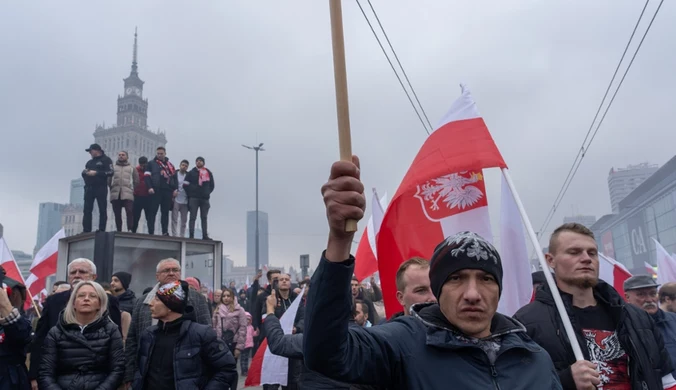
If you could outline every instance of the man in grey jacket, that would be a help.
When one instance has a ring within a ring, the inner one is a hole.
[[[140,337],[144,330],[157,323],[157,320],[152,319],[149,304],[155,296],[158,288],[165,284],[180,280],[181,274],[181,266],[178,260],[171,258],[161,260],[158,264],[156,276],[158,282],[151,291],[138,300],[134,308],[132,315],[132,319],[125,345],[126,365],[124,380],[128,388],[133,380],[136,369],[138,345]],[[198,323],[206,325],[211,325],[211,320],[209,308],[206,298],[197,291],[193,289],[189,289],[188,298],[188,302],[194,309],[195,316]]]
[[[118,154],[118,159],[113,168],[114,171],[113,176],[109,177],[108,182],[110,189],[110,200],[115,218],[116,228],[118,232],[122,232],[122,209],[125,209],[127,228],[128,231],[132,231],[134,224],[133,211],[134,193],[134,189],[139,183],[139,178],[137,170],[128,161],[128,155],[126,151],[120,151]]]

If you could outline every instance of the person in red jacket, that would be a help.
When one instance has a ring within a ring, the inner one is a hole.
[[[135,186],[134,191],[133,218],[134,223],[133,224],[132,232],[136,234],[142,210],[145,214],[149,234],[154,234],[155,220],[155,216],[151,211],[151,197],[148,192],[148,188],[144,180],[139,180],[139,183]],[[139,165],[135,168],[140,178],[144,177],[146,166],[148,161],[147,157],[143,156],[139,158]]]

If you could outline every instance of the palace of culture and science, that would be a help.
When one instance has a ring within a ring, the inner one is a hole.
[[[130,165],[137,166],[139,157],[146,156],[149,160],[153,158],[157,147],[167,145],[166,133],[160,131],[154,132],[149,130],[147,122],[148,108],[148,99],[143,97],[143,90],[144,82],[139,78],[137,58],[138,52],[137,33],[134,34],[133,59],[129,76],[123,80],[123,95],[117,97],[117,122],[115,126],[105,128],[105,125],[97,125],[93,134],[95,143],[99,144],[112,160],[116,161],[118,152],[123,150],[128,152]],[[78,234],[82,232],[82,222],[84,190],[84,181],[79,178],[71,181],[71,187],[70,202],[62,212],[62,225],[67,236]],[[107,231],[115,231],[114,219],[110,203],[108,203],[108,222]],[[138,233],[147,233],[147,225],[143,214],[139,226]],[[95,204],[93,215],[93,227],[98,225],[98,211]],[[82,152],[82,167],[90,157]],[[127,231],[126,221],[123,217],[123,231]],[[160,218],[157,218],[156,232],[160,230],[159,226]],[[90,142],[82,141],[83,145]]]

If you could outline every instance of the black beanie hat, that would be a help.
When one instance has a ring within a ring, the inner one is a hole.
[[[201,162],[205,163],[205,159],[202,157],[200,156],[196,158],[196,161],[203,161]]]
[[[430,262],[430,269],[429,273],[432,291],[438,301],[443,286],[452,274],[460,270],[467,269],[473,269],[482,270],[494,276],[501,292],[503,271],[500,256],[494,246],[476,233],[466,231],[447,238],[436,247]]]
[[[172,311],[178,313],[184,313],[185,308],[187,305],[188,293],[189,287],[187,282],[183,281],[175,281],[163,285],[159,287],[156,294],[157,298],[161,301]]]
[[[128,290],[132,278],[131,274],[126,272],[120,271],[121,272],[117,272],[112,275],[113,277],[117,277],[118,279],[121,283],[124,289],[124,290]]]

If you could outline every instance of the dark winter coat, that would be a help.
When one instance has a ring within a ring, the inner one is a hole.
[[[215,331],[209,326],[196,323],[192,307],[187,307],[174,350],[174,378],[167,378],[167,380],[174,379],[175,389],[236,390],[238,381],[235,359],[222,341],[217,339]],[[156,335],[164,330],[161,322],[143,331],[138,350],[137,370],[133,380],[133,390],[143,390],[149,362],[152,354]]]
[[[657,327],[660,331],[663,337],[666,349],[671,359],[672,363],[676,364],[676,313],[668,312],[659,309],[655,314],[651,315]],[[672,374],[676,374],[676,372],[672,372]]]
[[[126,290],[123,294],[117,296],[119,303],[119,307],[120,311],[124,311],[130,313],[132,313],[137,300],[134,292],[130,290]]]
[[[156,192],[161,190],[168,191],[173,191],[177,189],[173,184],[172,178],[166,179],[162,174],[162,170],[155,158],[146,163],[146,169],[144,173],[144,178],[145,184],[148,190],[152,189]],[[170,163],[168,158],[165,158],[165,165]]]
[[[21,314],[14,322],[0,327],[0,390],[27,390],[31,388],[25,363],[27,350],[32,338],[32,330],[31,325],[28,319]]]
[[[539,389],[562,389],[549,355],[527,336],[524,326],[510,318],[496,313],[491,324],[491,336],[481,340],[473,340],[465,336],[445,319],[437,304],[421,304],[413,307],[411,316],[401,317],[389,323],[368,328],[349,327],[352,297],[349,287],[354,269],[354,257],[338,264],[329,262],[323,257],[312,279],[307,306],[304,346],[305,363],[309,369],[344,382],[380,386],[390,389],[431,390],[440,389]],[[483,348],[492,347],[499,347],[489,355]]]
[[[102,155],[91,159],[85,164],[85,170],[81,173],[85,183],[85,187],[108,187],[108,178],[113,176],[114,172],[113,162],[107,155],[103,154]],[[90,170],[93,170],[97,172],[95,176],[87,176],[85,172]]]
[[[132,318],[125,344],[126,362],[125,378],[124,383],[132,382],[136,371],[137,353],[140,337],[147,328],[151,327],[153,322],[149,306],[145,301],[150,301],[156,294],[151,289],[152,296],[149,298],[147,293],[138,299],[132,314]],[[211,325],[210,307],[205,297],[197,291],[192,288],[188,290],[188,304],[193,307],[198,324]],[[157,284],[154,288],[160,287]]]
[[[37,324],[32,343],[30,347],[30,362],[29,379],[37,379],[39,366],[40,366],[43,343],[48,333],[60,320],[61,313],[65,308],[71,295],[71,289],[48,297],[43,306],[42,314]],[[115,296],[108,295],[108,315],[113,322],[118,325],[118,330],[121,323],[121,314],[119,308],[119,301]]]
[[[215,185],[213,175],[211,171],[207,169],[210,179],[208,182],[204,182],[200,187],[199,182],[199,169],[195,167],[187,173],[183,184],[185,188],[186,194],[188,198],[203,199],[210,199],[210,195],[213,191],[215,189]]]
[[[646,311],[625,302],[615,289],[600,279],[594,290],[594,296],[599,304],[608,305],[618,325],[616,331],[620,344],[629,357],[628,371],[632,389],[652,390],[663,389],[661,378],[673,371],[672,363],[666,350],[662,336]],[[570,367],[576,360],[554,302],[550,287],[546,283],[537,290],[535,300],[522,308],[513,317],[524,324],[530,337],[548,352],[554,363],[564,389],[576,389]],[[572,295],[560,291],[579,344],[586,360],[590,360],[585,338],[572,310]]]
[[[121,385],[124,373],[125,361],[122,338],[117,326],[112,322],[106,312],[102,317],[82,329],[78,324],[66,324],[61,316],[58,324],[50,330],[45,340],[39,372],[38,382],[40,390],[115,390]]]

